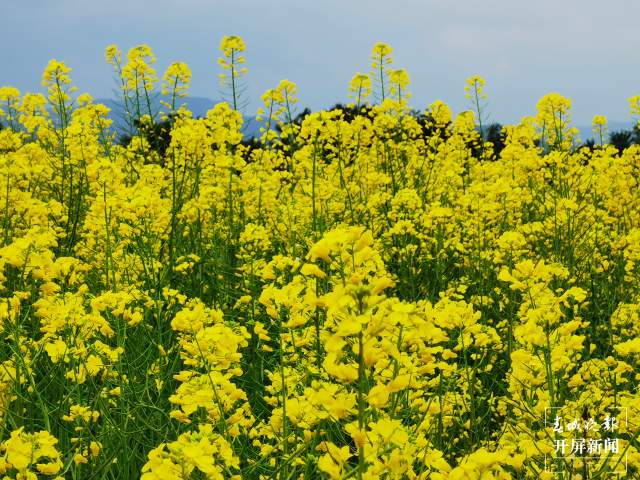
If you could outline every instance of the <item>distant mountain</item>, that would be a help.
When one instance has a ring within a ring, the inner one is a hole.
[[[124,108],[121,101],[111,99],[99,98],[94,102],[103,104],[110,108],[110,117],[113,122],[113,127],[116,132],[120,134],[125,133],[127,129],[124,112]],[[192,112],[194,118],[205,117],[207,112],[213,108],[216,104],[213,100],[203,97],[186,97],[180,101],[186,104],[187,109]],[[256,137],[260,135],[259,129],[261,125],[253,116],[244,116],[243,133],[245,139]],[[160,108],[164,108],[160,103],[160,98],[156,96],[150,100],[152,110],[157,112]]]

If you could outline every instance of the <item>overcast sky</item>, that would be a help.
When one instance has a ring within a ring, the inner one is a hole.
[[[457,111],[466,108],[463,88],[466,78],[476,73],[486,78],[491,120],[508,123],[534,113],[537,100],[546,93],[554,91],[573,99],[575,124],[589,124],[594,114],[606,114],[610,120],[629,121],[627,97],[640,93],[640,69],[639,0],[483,0],[357,0],[310,1],[298,0],[242,1],[192,0],[0,0],[0,85],[14,85],[22,91],[41,91],[40,76],[50,57],[65,61],[72,69],[73,84],[97,97],[110,97],[115,84],[103,54],[105,46],[114,42],[125,50],[142,43],[150,44],[158,59],[159,76],[171,61],[186,61],[193,73],[191,95],[218,99],[218,46],[223,35],[241,35],[247,44],[248,92],[251,102],[246,114],[254,114],[261,93],[286,78],[299,84],[300,107],[325,108],[347,99],[348,82],[356,71],[369,72],[369,54],[374,43],[382,40],[392,46],[395,68],[406,68],[411,78],[412,107],[422,109],[438,98],[447,102]]]

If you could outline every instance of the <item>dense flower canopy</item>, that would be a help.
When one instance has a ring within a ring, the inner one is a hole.
[[[595,146],[579,149],[568,99],[554,92],[538,101],[538,115],[502,129],[502,148],[488,141],[482,123],[487,100],[483,78],[472,76],[464,89],[472,108],[456,115],[441,100],[418,112],[408,109],[410,78],[405,70],[392,68],[391,46],[375,44],[370,74],[356,73],[348,87],[353,104],[296,117],[299,92],[294,82],[285,79],[262,96],[260,139],[244,140],[241,79],[246,77],[243,39],[232,35],[221,41],[222,84],[229,98],[197,119],[182,105],[192,75],[186,64],[176,62],[159,78],[152,50],[143,44],[124,54],[114,45],[104,53],[118,79],[127,133],[117,142],[108,108],[74,91],[69,66],[52,59],[42,78],[46,94],[23,94],[11,87],[0,88],[0,472],[3,478],[282,479],[553,479],[559,469],[578,478],[605,478],[615,472],[637,477],[640,355],[640,146],[619,150],[606,143],[606,118],[594,116]],[[639,111],[636,96],[630,102],[634,114]]]

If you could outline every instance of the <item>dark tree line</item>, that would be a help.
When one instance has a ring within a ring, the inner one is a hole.
[[[154,151],[156,151],[162,160],[171,142],[170,134],[174,119],[170,116],[168,119],[154,123],[143,123],[136,120],[134,125],[140,135],[144,137]],[[446,140],[451,134],[450,124],[443,127],[436,126],[429,112],[421,112],[413,110],[410,114],[415,117],[421,128],[421,135],[424,139],[437,135]],[[640,144],[640,129],[636,125],[633,129],[614,131],[610,133],[608,143],[614,146],[621,152],[632,145]],[[482,136],[485,142],[490,142],[493,146],[493,152],[496,159],[505,147],[506,136],[501,123],[492,123],[483,128]],[[363,105],[359,107],[337,103],[329,110],[340,110],[345,121],[350,122],[359,116],[368,116],[371,110],[370,106]],[[262,145],[259,139],[251,137],[242,140],[242,144],[247,148],[247,157],[249,158],[252,151],[258,148]],[[305,108],[292,119],[292,123],[300,125],[308,115],[312,113],[309,108]],[[481,158],[483,151],[482,145],[478,142],[468,144],[472,154],[475,158]],[[579,147],[593,150],[600,147],[595,140],[589,139]],[[119,137],[119,144],[126,146],[131,142],[133,136],[125,134]],[[287,146],[294,140],[286,137],[281,139],[282,145]],[[282,127],[278,125],[274,128],[278,133],[282,133]],[[4,128],[0,123],[0,129]]]
[[[159,121],[154,123],[142,122],[138,119],[133,120],[134,126],[140,136],[146,140],[154,151],[156,151],[163,159],[171,141],[171,135],[170,135],[174,120],[171,115],[165,120]],[[132,140],[132,135],[128,134],[123,134],[118,138],[118,143],[123,146],[128,146]]]
[[[415,117],[421,128],[422,138],[429,138],[438,134],[441,138],[446,139],[450,136],[449,124],[441,128],[436,127],[429,113],[412,110],[410,114]],[[492,123],[484,128],[484,141],[492,143],[495,155],[498,156],[505,146],[505,137],[502,125],[498,123]],[[353,105],[347,105],[338,103],[329,109],[330,111],[337,110],[341,110],[343,119],[348,122],[352,122],[357,116],[368,116],[373,107],[365,105],[357,107]],[[309,108],[306,108],[293,119],[294,124],[301,125],[307,115],[312,113]],[[480,158],[482,154],[482,147],[478,144],[469,144],[473,156]],[[276,130],[281,133],[282,129],[279,125]]]
[[[609,143],[614,146],[620,151],[622,151],[632,145],[636,145],[640,144],[640,130],[637,125],[630,130],[621,130],[612,132],[610,135]]]
[[[636,124],[632,129],[624,130],[619,130],[611,132],[606,143],[616,147],[619,152],[621,152],[633,145],[640,145],[640,129]],[[586,148],[592,151],[600,147],[599,142],[594,139],[589,139],[581,145],[582,148]]]

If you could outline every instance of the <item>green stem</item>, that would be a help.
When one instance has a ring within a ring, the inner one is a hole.
[[[358,391],[357,395],[358,411],[358,422],[360,438],[359,437],[360,444],[358,447],[358,463],[357,476],[358,480],[362,480],[365,469],[365,452],[362,435],[364,434],[365,414],[365,401],[364,397],[365,383],[365,371],[364,358],[363,335],[362,330],[358,335]]]

